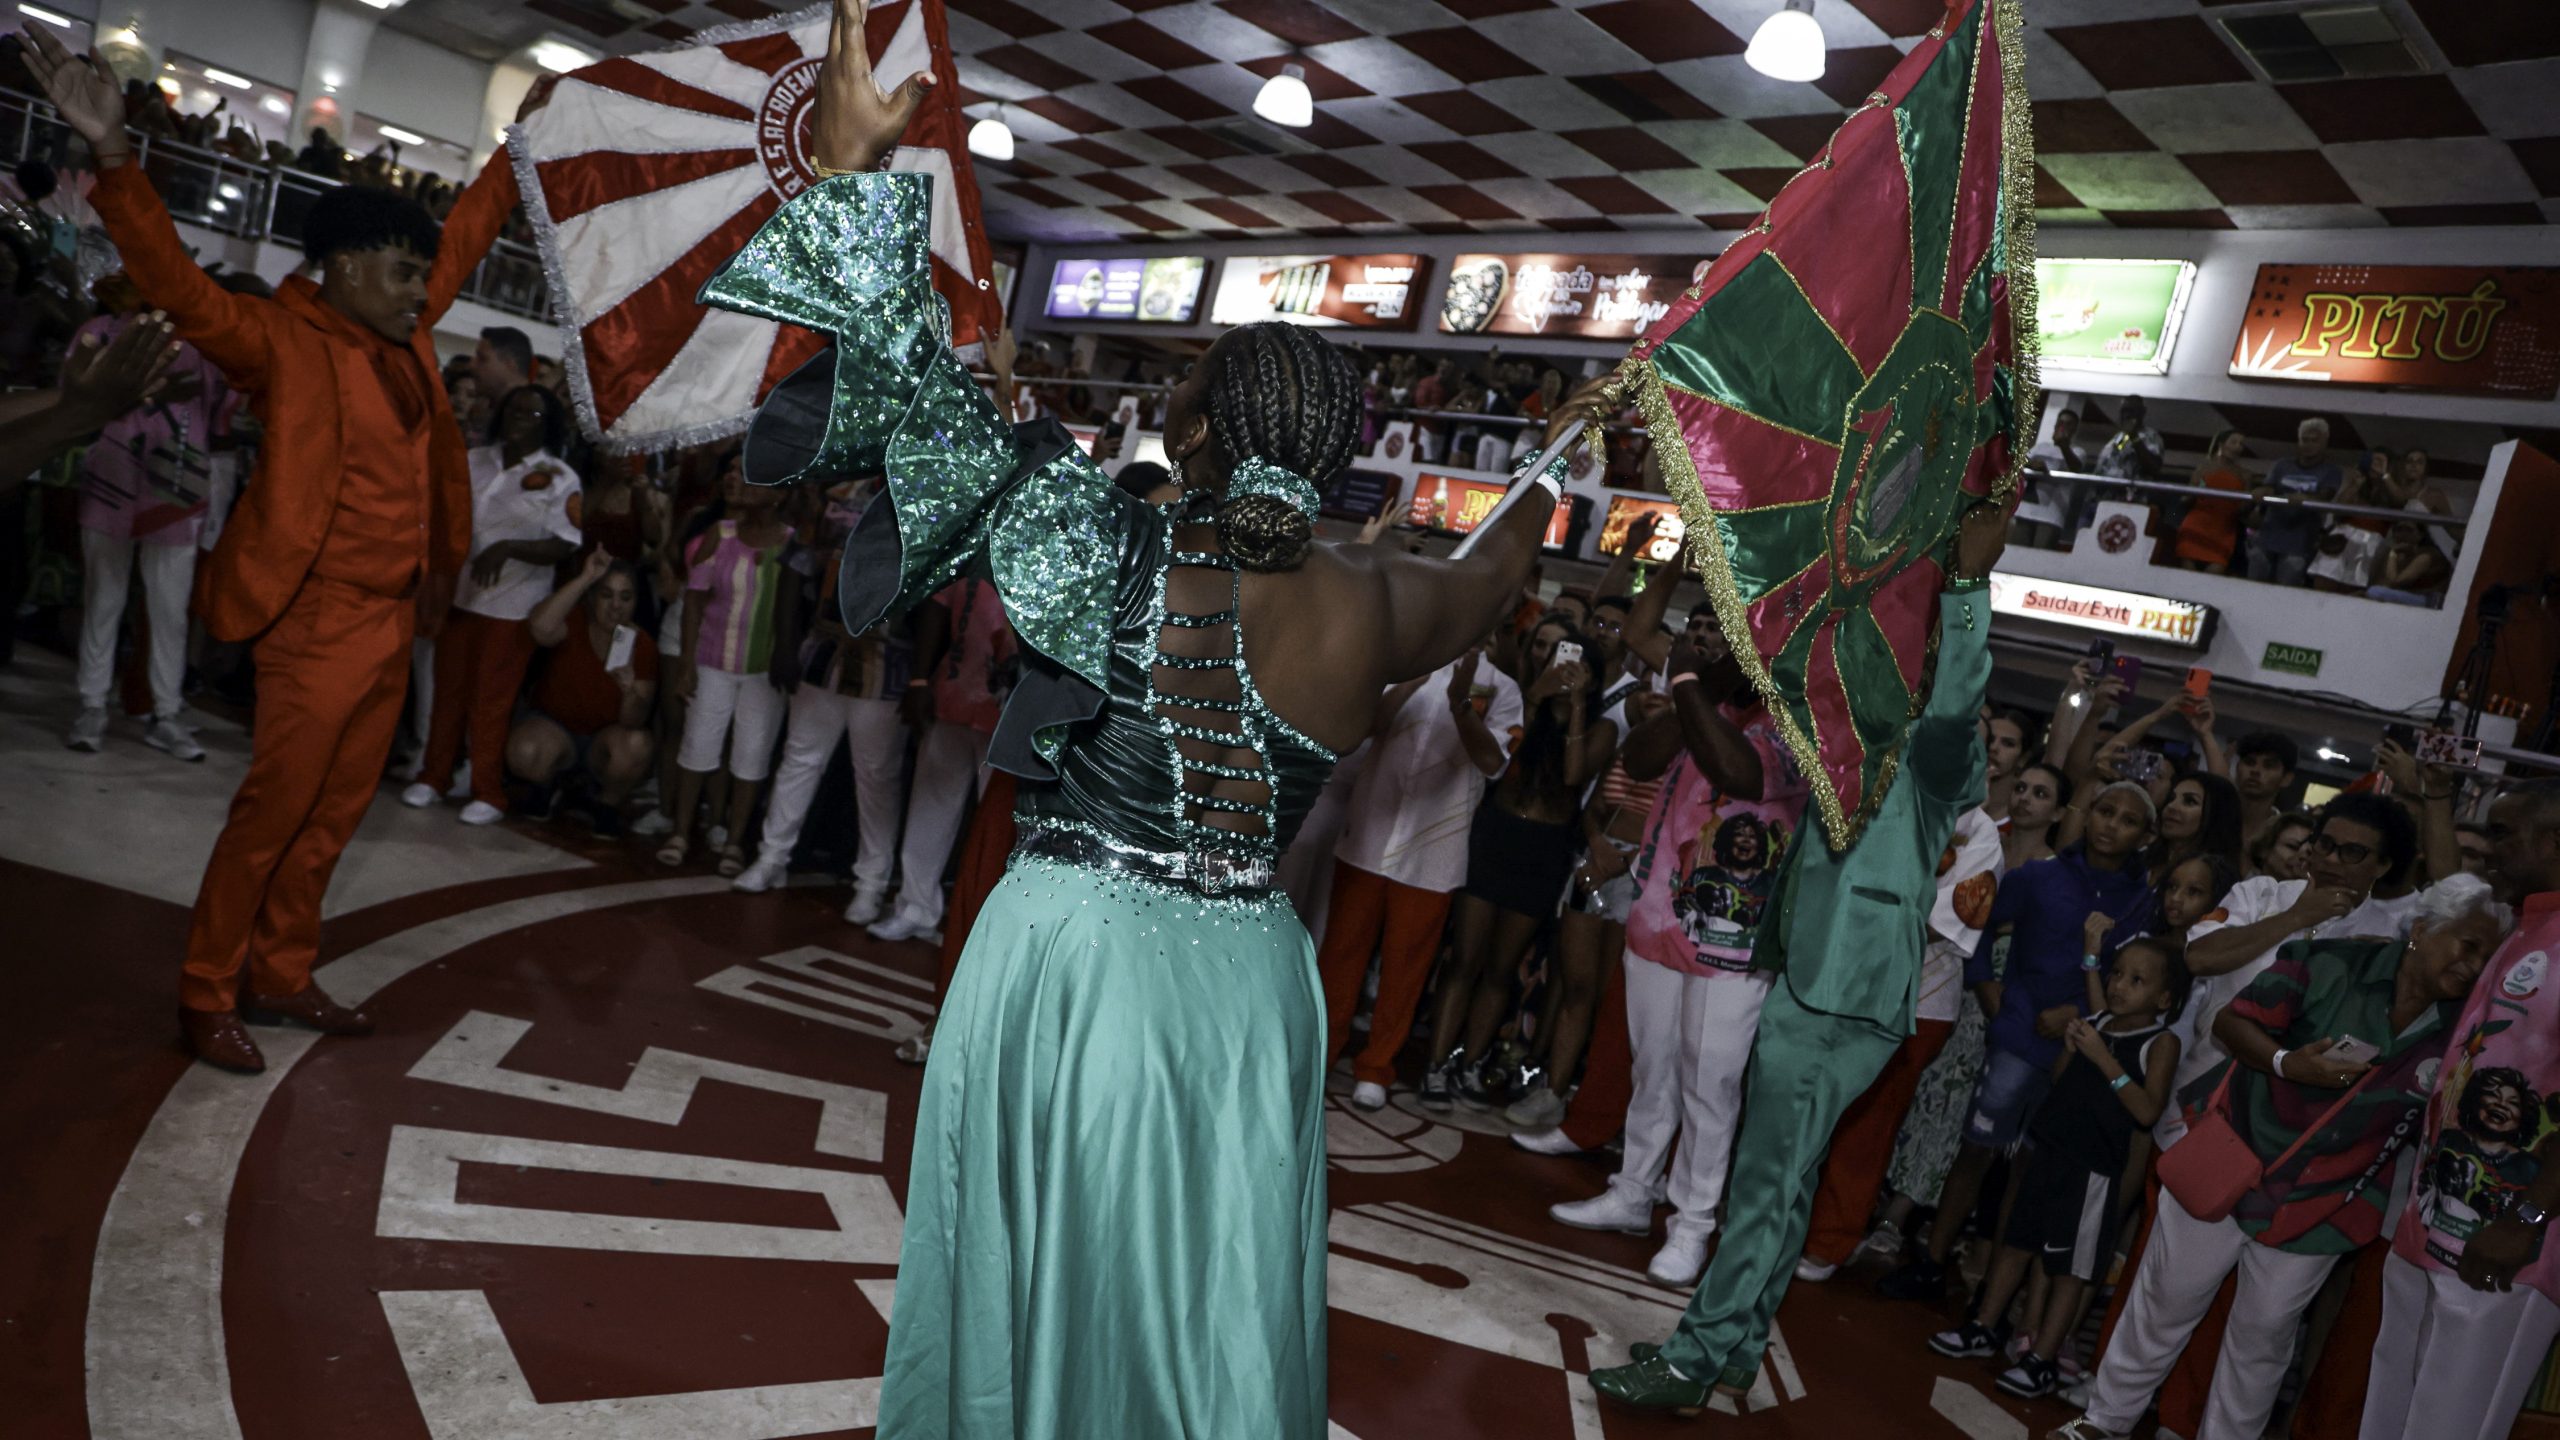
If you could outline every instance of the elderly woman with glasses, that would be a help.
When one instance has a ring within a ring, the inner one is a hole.
[[[2453,1022],[2513,918],[2485,881],[2457,874],[2423,892],[2407,939],[2313,939],[2285,945],[2270,966],[2211,1023],[2230,1059],[2206,1080],[2207,1105],[2219,1110],[2262,1172],[2219,1218],[2199,1218],[2184,1202],[2199,1197],[2165,1169],[2158,1225],[2135,1278],[2125,1315],[2092,1383],[2086,1415],[2054,1433],[2054,1440],[2114,1440],[2130,1433],[2227,1275],[2238,1269],[2239,1283],[2198,1440],[2254,1440],[2263,1433],[2291,1354],[2296,1326],[2338,1258],[2376,1240],[2384,1226],[2397,1154],[2418,1131]]]

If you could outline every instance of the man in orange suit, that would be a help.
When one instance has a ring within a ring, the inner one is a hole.
[[[257,707],[251,764],[208,863],[193,916],[181,990],[183,1034],[200,1060],[250,1074],[265,1064],[243,1021],[301,1024],[328,1034],[366,1034],[372,1018],[336,1003],[311,982],[323,896],[336,863],[376,792],[406,690],[410,647],[423,615],[435,617],[468,556],[472,510],[464,448],[439,376],[430,335],[519,197],[504,153],[465,192],[442,231],[416,204],[387,192],[345,188],[317,200],[304,229],[305,257],[320,279],[296,275],[270,301],[225,292],[197,268],[127,146],[120,89],[101,60],[73,58],[50,34],[33,34],[29,62],[64,118],[95,150],[101,176],[91,197],[141,293],[250,400],[264,430],[261,465],[196,582],[195,608],[217,640],[256,640]]]

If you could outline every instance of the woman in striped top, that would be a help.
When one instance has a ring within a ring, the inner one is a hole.
[[[783,616],[795,589],[781,582],[793,530],[778,514],[783,488],[747,485],[734,469],[723,482],[728,514],[689,547],[682,654],[670,666],[669,691],[689,705],[678,760],[678,785],[669,816],[675,827],[657,856],[662,864],[679,865],[686,859],[705,777],[721,769],[724,742],[731,780],[722,873],[735,876],[745,863],[739,840],[761,794],[784,713],[783,697],[768,675]]]

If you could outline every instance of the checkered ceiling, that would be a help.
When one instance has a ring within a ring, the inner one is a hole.
[[[1010,239],[1155,239],[1742,228],[1943,11],[1939,0],[1815,0],[1829,46],[1827,74],[1811,85],[1773,81],[1745,65],[1745,40],[1779,0],[946,0],[972,114],[1001,113],[1019,139],[1013,162],[979,165],[990,229]],[[2422,66],[2417,74],[2271,84],[2224,33],[2223,19],[2335,7],[2338,0],[2027,0],[2029,83],[2036,102],[2043,223],[2197,229],[2544,223],[2560,218],[2560,13],[2551,0],[2380,0]],[[529,0],[524,9],[567,36],[621,52],[649,48],[702,26],[794,8],[747,0]],[[1298,63],[1318,103],[1311,128],[1282,131],[1249,113],[1264,79]],[[393,23],[433,26],[442,7],[488,6],[492,0],[413,0]]]

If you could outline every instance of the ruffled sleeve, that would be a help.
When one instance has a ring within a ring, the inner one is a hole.
[[[893,171],[830,178],[788,203],[700,292],[704,304],[832,334],[836,344],[778,384],[751,425],[741,461],[747,480],[765,485],[878,473],[886,482],[848,539],[838,590],[845,625],[854,633],[921,602],[983,557],[1019,638],[1058,667],[1074,698],[1048,697],[1057,717],[1035,726],[1037,752],[1052,762],[1072,720],[1097,711],[1108,680],[1113,603],[1128,512],[1117,489],[1077,451],[1024,443],[949,349],[947,311],[929,283],[930,177]]]

